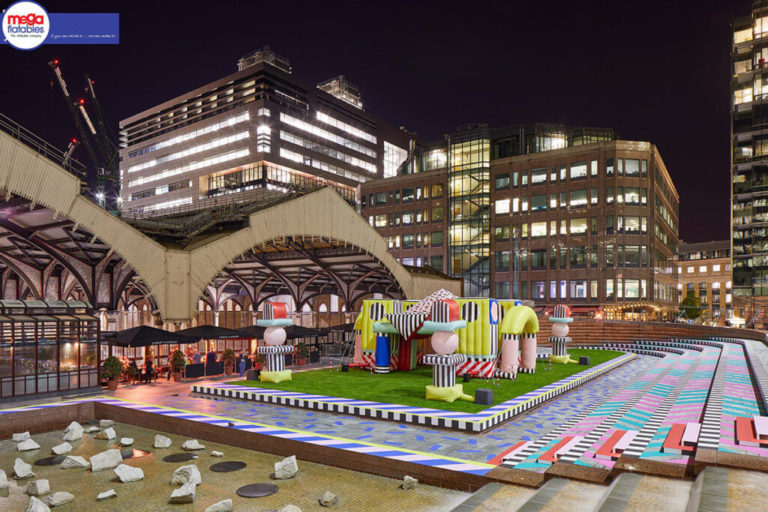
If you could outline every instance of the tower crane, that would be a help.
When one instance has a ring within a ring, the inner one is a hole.
[[[63,76],[59,59],[53,59],[48,64],[51,68],[61,91],[79,135],[79,140],[73,139],[68,150],[69,157],[79,143],[84,146],[91,162],[96,171],[88,175],[88,187],[94,194],[100,205],[111,210],[115,209],[115,198],[118,191],[119,182],[118,177],[118,151],[114,134],[105,120],[105,116],[95,92],[94,82],[87,73],[85,77],[86,81],[85,96],[75,99],[71,94]]]

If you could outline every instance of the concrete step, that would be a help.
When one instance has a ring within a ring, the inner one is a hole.
[[[536,512],[566,510],[570,512],[593,512],[601,501],[608,487],[603,485],[586,483],[578,481],[556,478],[548,481],[540,488],[517,510],[521,512]],[[504,510],[515,510],[510,507]]]
[[[759,472],[710,466],[706,468],[698,475],[690,493],[690,498],[686,512],[713,512],[759,510],[766,510],[766,502],[768,494],[768,474]]]
[[[685,512],[688,502],[692,483],[688,480],[664,478],[633,473],[623,473],[617,477],[609,487],[602,500],[596,510],[600,512],[626,512],[638,510],[660,510],[672,512]]]
[[[532,495],[536,493],[535,489],[528,487],[513,485],[506,485],[498,483],[491,483],[484,486],[451,511],[452,512],[504,512],[516,509],[527,501]]]

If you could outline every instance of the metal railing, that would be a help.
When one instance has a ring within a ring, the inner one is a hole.
[[[69,172],[82,180],[86,180],[87,172],[86,166],[74,158],[70,158],[65,161],[65,153],[25,128],[5,115],[0,112],[0,129],[57,164],[63,167]]]

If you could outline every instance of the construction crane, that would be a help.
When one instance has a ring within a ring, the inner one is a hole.
[[[88,186],[101,206],[111,210],[115,210],[118,185],[118,151],[115,139],[114,132],[110,129],[96,94],[93,81],[87,73],[85,77],[86,81],[85,95],[76,99],[71,95],[62,73],[59,59],[53,59],[48,64],[51,68],[58,83],[79,135],[79,139],[72,139],[66,154],[70,157],[78,145],[83,145],[96,172],[88,175]]]

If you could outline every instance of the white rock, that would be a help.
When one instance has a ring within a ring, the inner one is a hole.
[[[204,512],[232,512],[233,508],[232,507],[232,499],[227,499],[216,503],[206,508]]]
[[[103,419],[99,421],[99,426],[102,428],[106,428],[114,426],[115,422],[112,420],[107,419]]]
[[[83,427],[78,423],[73,421],[65,430],[65,434],[62,439],[65,441],[73,441],[77,440],[82,439],[82,435],[84,431]]]
[[[133,444],[134,443],[134,439],[132,438],[124,437],[120,439],[120,444],[123,446],[129,446]]]
[[[321,497],[318,501],[320,505],[325,507],[329,507],[337,503],[337,496],[327,490]]]
[[[179,467],[174,472],[170,483],[173,485],[181,485],[189,483],[193,483],[196,485],[200,485],[202,481],[201,475],[197,466],[192,464]]]
[[[108,499],[117,497],[117,493],[114,489],[110,489],[110,490],[100,493],[97,496],[97,501],[100,501]]]
[[[14,474],[16,479],[20,480],[33,477],[36,475],[31,470],[31,465],[26,463],[21,458],[16,458],[14,464]]]
[[[274,479],[289,479],[293,477],[298,471],[297,461],[295,455],[293,455],[285,459],[274,464]]]
[[[73,501],[75,497],[74,495],[68,492],[55,492],[50,495],[43,498],[44,503],[51,507],[55,507],[60,506]]]
[[[41,496],[49,493],[51,489],[49,481],[46,479],[40,479],[28,483],[26,489],[26,493],[31,496]]]
[[[0,490],[3,490],[8,488],[9,487],[9,483],[7,477],[7,476],[4,470],[0,469]]]
[[[12,441],[17,443],[20,442],[30,439],[30,435],[28,431],[27,432],[19,433],[14,433],[12,437]]]
[[[134,467],[125,464],[121,464],[113,470],[116,476],[124,483],[132,482],[142,480],[144,477],[143,469]]]
[[[191,483],[187,483],[176,489],[172,493],[170,499],[170,503],[191,503],[194,501],[196,493],[196,485]]]
[[[182,449],[191,451],[196,450],[200,450],[205,449],[204,445],[200,444],[198,440],[196,439],[192,439],[194,440],[189,440],[185,441],[182,445]]]
[[[414,478],[407,475],[405,475],[401,487],[404,490],[410,490],[415,488],[418,483],[418,480]]]
[[[21,452],[22,451],[26,451],[38,449],[40,448],[40,445],[36,443],[33,439],[27,439],[17,444],[17,451]]]
[[[116,438],[116,434],[113,428],[110,427],[103,430],[97,434],[95,436],[96,439],[105,440],[111,440]]]
[[[280,512],[302,512],[300,508],[294,505],[290,504],[283,506],[279,511]]]
[[[154,439],[154,448],[158,449],[169,448],[172,442],[171,439],[165,436],[157,434]]]
[[[122,463],[122,458],[120,450],[116,449],[110,449],[90,457],[90,462],[93,472],[114,468]]]
[[[36,497],[30,497],[30,500],[24,512],[51,512],[48,506]]]
[[[91,433],[99,432],[100,430],[100,428],[95,426],[90,426],[85,429],[85,432],[90,434]]]
[[[63,455],[68,453],[72,451],[73,448],[71,444],[64,442],[52,448],[52,452],[56,455]]]
[[[211,452],[211,456],[214,457],[222,457],[224,456],[223,452],[218,451],[214,450]]]
[[[90,463],[82,456],[75,456],[67,455],[60,465],[61,469],[82,468],[86,468],[90,467]]]

